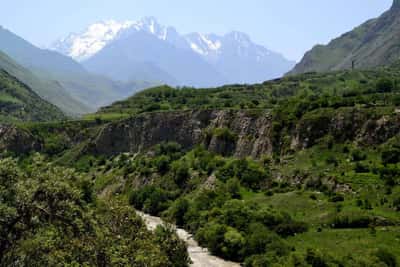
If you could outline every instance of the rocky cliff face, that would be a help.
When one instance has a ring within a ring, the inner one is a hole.
[[[261,113],[257,114],[249,111],[231,111],[227,110],[219,111],[201,110],[203,111],[188,111],[146,114],[119,122],[110,124],[105,126],[97,137],[93,139],[88,148],[89,151],[99,154],[113,155],[123,152],[128,152],[135,153],[144,151],[162,142],[176,142],[188,149],[202,143],[211,150],[223,154],[229,154],[240,157],[247,156],[259,157],[263,154],[271,153],[272,149],[272,144],[270,139],[271,121],[270,116],[265,113]],[[224,129],[220,132],[229,132],[230,137],[216,133],[215,129]]]
[[[10,152],[18,154],[23,154],[28,153],[31,151],[37,151],[41,150],[42,146],[40,141],[27,131],[21,129],[14,126],[4,125],[0,125],[0,152]]]
[[[144,114],[117,122],[113,122],[97,128],[84,136],[79,131],[68,133],[67,128],[57,130],[57,136],[67,136],[63,139],[70,140],[71,147],[85,143],[82,153],[111,156],[121,153],[136,153],[145,152],[161,142],[175,142],[181,144],[183,148],[190,149],[197,145],[203,145],[211,151],[227,156],[259,158],[264,155],[271,155],[273,151],[299,150],[308,148],[325,141],[325,136],[336,143],[353,142],[362,146],[379,145],[400,134],[400,113],[387,113],[383,115],[374,109],[343,108],[335,110],[334,109],[318,110],[305,115],[290,128],[276,133],[273,126],[276,122],[270,113],[259,111],[231,110],[210,110],[165,112]],[[20,154],[27,153],[31,151],[46,151],[46,141],[28,131],[12,126],[0,125],[0,151],[8,151]],[[80,126],[92,129],[93,125]]]
[[[318,142],[318,140],[328,135],[332,137],[335,142],[345,142],[347,141],[354,142],[360,145],[379,145],[400,134],[400,114],[396,113],[384,115],[379,115],[374,112],[370,112],[360,109],[344,109],[323,113],[323,112],[312,118],[305,118],[301,119],[294,130],[292,139],[291,148],[295,150],[309,148]]]
[[[176,142],[182,145],[185,149],[189,149],[197,145],[202,144],[211,151],[226,155],[231,155],[237,157],[248,157],[259,158],[263,155],[270,155],[276,147],[274,136],[285,136],[273,134],[273,117],[266,112],[223,110],[203,110],[201,111],[189,111],[154,113],[146,114],[118,122],[106,125],[87,147],[86,152],[105,155],[113,155],[126,152],[133,153],[143,152],[162,142]],[[331,110],[327,112],[317,112],[317,115],[303,118],[289,131],[290,148],[294,150],[306,149],[318,143],[320,139],[328,135],[332,137],[335,142],[344,142],[348,141],[357,143],[361,145],[374,145],[383,143],[400,133],[400,114],[382,115],[357,109],[345,109],[343,110]]]

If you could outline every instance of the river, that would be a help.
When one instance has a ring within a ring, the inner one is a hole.
[[[189,266],[196,267],[240,267],[240,265],[236,263],[226,261],[220,258],[213,256],[209,253],[207,249],[200,247],[198,244],[188,232],[182,229],[177,228],[176,230],[177,234],[180,238],[186,242],[188,249],[188,253],[193,263]],[[137,212],[143,219],[148,229],[152,231],[159,225],[163,224],[161,218],[148,215],[141,212]]]

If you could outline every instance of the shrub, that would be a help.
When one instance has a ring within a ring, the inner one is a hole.
[[[146,186],[142,188],[131,192],[129,199],[129,203],[139,210],[143,210],[143,211],[152,215],[159,215],[159,213],[167,208],[167,202],[169,199],[167,192],[166,192],[160,188],[153,186]]]
[[[354,150],[351,155],[352,155],[352,160],[356,162],[362,161],[367,159],[367,155],[360,150],[356,149],[358,150]]]
[[[186,199],[182,198],[181,198],[174,202],[170,209],[170,214],[175,220],[176,225],[181,227],[185,225],[185,215],[188,211],[189,207],[189,203]]]
[[[378,80],[376,84],[376,88],[377,92],[383,93],[390,92],[394,90],[394,84],[392,80],[388,78],[382,78]]]
[[[222,249],[225,258],[236,261],[240,261],[244,259],[242,257],[244,246],[245,248],[246,241],[242,234],[235,229],[233,228],[228,228],[227,232],[224,235],[224,245]]]
[[[339,215],[335,217],[332,223],[332,227],[335,228],[368,228],[369,226],[370,225],[374,223],[374,218],[370,217],[366,215],[360,215],[354,214],[356,215]]]
[[[400,211],[400,196],[398,197],[396,197],[393,201],[393,206],[396,211]]]
[[[368,166],[365,165],[359,162],[356,163],[354,168],[355,172],[360,173],[368,173],[369,171],[369,170]]]
[[[207,247],[213,254],[220,255],[222,254],[222,250],[224,242],[224,236],[226,232],[226,226],[221,224],[215,223],[208,223],[203,227],[198,230],[196,234],[196,240],[198,240],[200,245],[204,247]]]
[[[393,149],[386,150],[382,152],[382,162],[384,165],[391,164],[395,164],[400,162],[400,149],[395,148],[391,148]]]
[[[222,219],[225,224],[238,229],[240,230],[244,230],[245,228],[252,219],[253,215],[253,213],[249,206],[246,205],[243,201],[239,200],[230,200],[225,203],[221,208],[222,212]]]
[[[186,245],[184,241],[179,238],[176,234],[175,230],[170,228],[161,226],[157,226],[155,233],[156,238],[155,239],[162,249],[162,250],[167,252],[168,258],[172,264],[171,266],[178,267],[184,267],[188,266],[188,262],[190,262],[190,258],[188,254]]]
[[[161,105],[154,103],[152,104],[150,104],[146,106],[143,108],[143,112],[150,112],[157,111],[161,109]]]
[[[153,161],[155,166],[156,166],[157,170],[157,172],[161,174],[162,175],[166,174],[169,171],[170,167],[170,158],[167,156],[163,155],[163,156],[158,157]]]
[[[231,198],[235,199],[239,199],[241,198],[240,189],[240,181],[236,178],[230,178],[226,183],[226,189],[229,194],[230,194]]]
[[[333,156],[331,155],[326,159],[326,163],[330,165],[335,165],[333,166],[337,167],[339,163],[338,164],[338,160]]]
[[[377,252],[376,255],[380,261],[384,263],[389,267],[396,267],[398,266],[396,256],[385,249],[380,248]]]
[[[231,178],[235,177],[239,179],[241,185],[248,187],[252,189],[257,189],[260,187],[260,183],[268,178],[269,176],[268,172],[262,167],[258,164],[250,160],[244,159],[240,159],[226,164],[226,165],[219,169],[216,175],[218,179],[223,180],[221,181],[226,181]]]
[[[288,222],[280,224],[275,228],[276,233],[283,237],[293,236],[298,233],[302,233],[307,231],[308,229],[308,227],[306,223],[293,221],[292,222]]]
[[[173,177],[176,184],[180,186],[185,184],[189,177],[190,176],[189,171],[189,166],[187,162],[182,160],[180,161],[176,161],[172,163],[171,169],[173,173]]]
[[[327,267],[329,266],[327,261],[319,251],[316,251],[312,249],[308,249],[305,258],[307,263],[311,265],[313,267]]]
[[[250,257],[246,258],[246,259],[243,265],[245,267],[265,267],[272,266],[272,265],[275,261],[272,259],[271,259],[269,255],[263,254],[259,254],[261,255],[254,255]]]
[[[329,199],[331,200],[329,201],[334,202],[343,202],[345,199],[343,195],[335,195]]]

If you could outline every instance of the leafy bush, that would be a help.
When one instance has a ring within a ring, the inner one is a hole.
[[[357,150],[352,151],[351,156],[352,154],[352,160],[356,162],[362,161],[367,159],[367,155],[360,150],[359,149],[355,149]]]
[[[343,202],[345,199],[343,195],[335,195],[331,197],[330,200],[332,202]]]
[[[244,159],[240,159],[226,164],[225,166],[218,170],[217,174],[217,178],[223,181],[227,181],[229,179],[234,177],[238,178],[241,184],[252,189],[256,189],[260,188],[260,182],[265,181],[269,178],[269,173],[262,167],[258,164],[252,161]]]
[[[188,258],[186,248],[174,233],[170,233],[156,240],[154,235],[146,230],[140,218],[136,215],[134,210],[121,203],[96,201],[90,183],[82,179],[79,174],[72,170],[59,167],[53,167],[43,163],[42,158],[35,158],[32,163],[27,166],[29,171],[20,169],[13,160],[0,160],[0,211],[1,215],[0,226],[0,266],[57,266],[61,263],[66,266],[188,266]]]
[[[220,255],[223,254],[223,249],[225,234],[227,230],[226,226],[221,224],[215,223],[208,223],[203,227],[199,229],[196,233],[196,240],[198,240],[200,245],[201,245],[208,248],[212,253],[216,255]]]
[[[167,252],[167,257],[171,263],[170,267],[184,267],[188,266],[188,262],[190,262],[190,258],[188,254],[187,249],[186,243],[177,236],[174,229],[162,226],[157,226],[155,233],[156,237],[155,239],[162,249],[162,250]]]
[[[169,196],[167,192],[160,188],[155,186],[146,186],[140,189],[136,190],[130,193],[129,199],[129,203],[139,210],[143,210],[143,211],[152,215],[159,215],[160,212],[165,210],[168,206],[167,200],[169,200]]]
[[[166,142],[168,143],[164,143],[158,144],[155,148],[156,157],[157,156],[169,156],[172,160],[176,160],[180,158],[182,155],[182,151],[183,153],[182,147],[180,144],[173,142]]]
[[[391,148],[393,149],[386,150],[382,152],[382,162],[384,165],[391,164],[395,164],[400,162],[400,149],[396,148]]]
[[[184,185],[188,179],[190,175],[189,170],[189,166],[187,162],[183,160],[179,161],[176,161],[172,163],[171,169],[175,183],[180,186]]]
[[[359,162],[358,161],[355,165],[354,169],[356,173],[368,173],[369,171],[368,165],[367,167],[366,165]]]
[[[170,161],[171,161],[169,157],[164,155],[163,155],[154,159],[154,165],[156,166],[157,170],[157,172],[161,174],[161,175],[165,175],[170,169]]]
[[[376,86],[376,88],[377,92],[381,93],[385,93],[390,92],[394,90],[394,84],[392,80],[388,78],[381,78],[377,81]]]
[[[380,248],[377,252],[376,255],[380,261],[384,263],[389,267],[396,267],[398,266],[397,261],[397,259],[395,255],[384,249]]]
[[[331,225],[332,225],[333,228],[367,228],[376,221],[372,217],[365,215],[354,214],[352,215],[345,215],[341,214],[343,215],[337,215],[334,219]]]
[[[276,233],[280,234],[279,235],[284,237],[293,236],[298,233],[302,233],[307,231],[308,229],[308,225],[302,222],[291,221],[289,222],[283,223],[278,225],[275,229]]]
[[[189,204],[188,200],[184,199],[185,198],[181,198],[174,202],[174,204],[170,207],[169,214],[175,220],[175,224],[178,226],[183,227],[185,224],[185,216],[189,209]]]

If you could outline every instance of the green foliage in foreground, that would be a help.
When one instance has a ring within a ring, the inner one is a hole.
[[[171,230],[160,228],[153,234],[147,231],[135,211],[122,203],[110,202],[106,204],[96,199],[91,181],[71,170],[52,166],[35,157],[32,163],[25,162],[21,169],[13,159],[0,160],[0,266],[172,266],[187,266],[187,254],[185,246]]]

